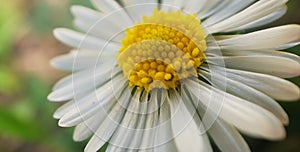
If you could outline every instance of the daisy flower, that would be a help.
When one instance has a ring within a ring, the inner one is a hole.
[[[286,4],[288,0],[130,0],[90,0],[97,10],[92,9],[81,6],[72,6],[71,11],[75,18],[74,23],[78,31],[62,28],[54,29],[55,38],[75,49],[68,54],[57,57],[51,61],[52,65],[59,69],[72,72],[72,74],[58,81],[48,99],[55,102],[67,102],[54,113],[54,117],[59,119],[59,126],[66,127],[76,126],[73,137],[75,141],[82,141],[91,137],[84,151],[97,151],[107,143],[106,151],[213,151],[210,142],[214,142],[221,151],[251,151],[241,134],[256,138],[271,140],[280,140],[286,137],[284,126],[289,123],[287,114],[275,100],[286,101],[299,100],[299,87],[284,79],[299,76],[300,72],[299,56],[293,54],[279,51],[298,45],[300,41],[300,25],[287,25],[265,29],[258,28],[280,18],[287,10]]]

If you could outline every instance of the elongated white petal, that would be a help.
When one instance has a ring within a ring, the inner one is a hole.
[[[111,137],[119,125],[120,122],[123,118],[125,111],[124,107],[120,106],[121,105],[116,104],[111,111],[107,114],[105,119],[98,128],[94,135],[92,137],[89,141],[85,148],[85,151],[88,152],[94,152],[100,149]],[[123,100],[123,102],[129,102],[128,98],[127,100]]]
[[[213,102],[221,104],[222,108],[219,114],[219,116],[227,122],[233,125],[243,132],[254,137],[263,138],[273,140],[277,140],[281,139],[285,137],[285,131],[283,126],[279,120],[272,114],[268,111],[254,104],[247,101],[214,88],[209,88],[203,83],[199,84],[199,83],[188,80],[186,86],[195,96],[201,96],[201,102],[206,106],[212,110],[210,111],[217,112],[213,107],[209,107],[208,104],[209,102]],[[211,98],[212,94],[215,97]]]
[[[198,1],[192,0],[190,1],[188,2],[190,3],[187,3],[184,9],[185,12],[193,13],[197,13],[204,8],[205,8],[206,3],[210,1],[208,0],[204,0]]]
[[[63,116],[69,111],[72,109],[75,109],[76,108],[76,104],[75,104],[74,100],[70,100],[72,101],[69,101],[63,105],[61,106],[54,112],[53,116],[55,119],[59,119]]]
[[[234,151],[239,152],[237,151],[244,152],[249,152],[251,151],[249,147],[246,142],[237,130],[232,126],[221,120],[216,120],[212,127],[210,128],[209,129],[209,133],[213,139],[214,141],[220,149],[222,151],[227,151],[229,152]]]
[[[260,0],[246,9],[231,17],[225,20],[211,26],[207,27],[207,31],[210,33],[225,32],[243,25],[250,23],[254,21],[270,14],[274,12],[283,7],[288,0]]]
[[[281,57],[288,58],[293,60],[297,62],[300,62],[300,57],[294,54],[286,52],[280,51],[269,50],[265,51],[259,51],[253,50],[255,51],[232,50],[222,50],[222,55],[227,56],[266,56]],[[216,54],[217,55],[219,53],[211,51],[210,53]]]
[[[87,96],[83,98],[76,101],[76,104],[77,108],[71,110],[62,117],[59,121],[59,125],[64,127],[68,127],[76,125],[89,118],[100,110],[105,110],[110,109],[111,106],[114,105],[115,101],[115,96],[116,98],[120,97],[117,94],[119,94],[127,87],[122,77],[118,77],[112,80],[116,82],[109,82],[102,87],[99,88],[95,91],[94,91]],[[112,84],[113,83],[119,84],[118,88],[113,88],[117,86]],[[115,94],[111,94],[115,92],[116,94]]]
[[[72,14],[74,15],[75,19],[80,19],[78,20],[85,21],[90,23],[94,23],[100,21],[98,20],[105,21],[112,24],[110,25],[114,27],[119,27],[120,30],[126,28],[131,25],[133,24],[131,20],[132,19],[124,18],[121,14],[121,12],[116,12],[109,14],[109,15],[102,12],[100,12],[93,10],[92,9],[80,6],[72,6],[71,9]]]
[[[245,8],[247,6],[254,2],[256,0],[236,0],[232,1],[229,1],[228,4],[223,7],[222,8],[222,9],[211,16],[201,24],[204,26],[208,26],[212,25],[229,17],[241,10]]]
[[[132,18],[133,18],[135,22],[141,22],[143,16],[148,16],[152,15],[154,9],[158,7],[158,5],[157,0],[122,0],[122,2],[125,6],[125,8],[131,17]]]
[[[276,27],[254,32],[249,34],[241,35],[228,39],[218,41],[219,46],[220,45],[221,49],[238,50],[256,50],[267,49],[277,47],[286,44],[294,42],[299,42],[300,40],[300,25],[286,25],[284,26]]]
[[[97,50],[99,51],[104,49],[113,50],[117,50],[120,48],[120,44],[114,42],[110,42],[105,40],[99,39],[95,37],[86,35],[78,32],[73,31],[68,29],[62,28],[58,28],[54,30],[54,36],[59,40],[67,45],[71,46],[71,47],[83,49],[93,50]]]
[[[215,117],[212,113],[207,111],[207,107],[202,104],[200,101],[199,105],[194,105],[198,107],[197,110],[199,114],[200,114],[202,118],[207,118],[207,121],[203,120],[204,126],[211,136],[214,141],[220,149],[220,150],[229,152],[234,151],[248,152],[250,151],[249,147],[244,139],[236,129],[232,126],[220,119]],[[184,87],[183,92],[183,98],[189,99],[190,101],[194,101],[194,104],[197,104],[197,101],[199,101],[198,97],[195,96],[189,93],[190,91]],[[213,124],[210,123],[213,122]]]
[[[206,1],[205,5],[202,7],[201,8],[198,14],[198,17],[202,19],[207,18],[211,16],[222,9],[222,8],[228,4],[228,0],[210,0]]]
[[[228,69],[227,70],[227,77],[228,77],[237,81],[243,82],[245,84],[263,92],[274,99],[288,101],[298,100],[300,97],[300,92],[299,87],[298,87],[294,84],[286,80],[276,77],[268,75],[251,72],[238,70]]]
[[[91,1],[96,8],[103,12],[108,13],[118,10],[122,8],[115,0],[91,0]]]
[[[106,116],[106,111],[102,110],[98,110],[100,111],[94,115],[90,118],[85,121],[84,121],[76,126],[73,135],[73,139],[76,141],[82,141],[86,139],[94,133],[95,133],[97,129],[104,120]]]
[[[111,59],[115,59],[117,52],[118,51],[106,51],[102,53],[93,51],[72,51],[68,54],[62,55],[55,58],[51,60],[51,65],[56,68],[67,71],[76,71],[91,68],[89,67],[94,67],[97,65],[103,65],[103,67],[107,67],[107,65],[115,64],[112,62],[116,62],[115,61]]]
[[[170,104],[169,98],[166,98],[166,102],[162,105],[162,108],[160,108],[160,112],[158,120],[159,122],[159,126],[156,127],[155,135],[154,140],[154,152],[169,151],[178,151],[176,144],[173,138],[174,138],[174,135],[172,129],[171,120],[170,122],[171,114],[170,107],[169,102]]]
[[[199,127],[201,123],[199,116],[196,112],[196,107],[193,106],[192,101],[189,100],[185,98],[185,99],[181,98],[179,94],[176,92],[172,93],[171,94],[170,100],[171,100],[170,104],[172,116],[171,120],[172,124],[172,129],[175,136],[175,141],[179,151],[203,152],[207,152],[212,151],[209,141],[205,132],[202,128]]]
[[[183,0],[175,0],[177,1],[171,0],[162,0],[162,2],[160,6],[160,8],[161,10],[166,12],[170,11],[174,11],[181,10],[184,6],[185,4]]]
[[[48,95],[48,99],[51,101],[62,102],[60,101],[65,101],[71,99],[75,97],[75,98],[84,93],[95,90],[98,87],[110,80],[110,78],[120,73],[119,68],[118,71],[113,71],[109,68],[104,71],[98,72],[97,71],[103,70],[101,69],[95,69],[91,68],[93,69],[88,69],[81,73],[76,73],[72,75],[69,79],[62,82],[64,85],[60,87],[55,86],[57,89],[52,92]],[[81,77],[83,75],[86,77]]]
[[[268,110],[274,114],[283,124],[288,124],[289,121],[288,116],[281,106],[278,103],[268,96],[257,90],[250,87],[246,85],[241,82],[235,81],[235,79],[230,79],[219,74],[215,73],[212,74],[204,71],[201,71],[202,74],[209,79],[211,79],[211,82],[215,85],[220,89],[227,92],[232,94],[238,97],[240,97],[256,104]],[[226,84],[223,84],[225,80]],[[223,86],[226,85],[225,87]]]
[[[80,6],[72,6],[71,11],[72,13],[75,17],[74,23],[76,27],[77,27],[82,31],[90,35],[95,36],[102,39],[108,40],[112,40],[118,42],[120,42],[122,38],[123,38],[125,34],[124,29],[130,25],[131,25],[131,22],[128,22],[119,15],[119,14],[115,13],[108,15]],[[115,21],[119,21],[118,23]],[[119,23],[121,22],[122,24]]]
[[[214,57],[208,58],[208,62],[211,63],[218,64],[216,63],[224,60],[226,67],[230,68],[235,69],[250,71],[254,72],[263,73],[280,77],[284,78],[288,78],[293,77],[300,75],[300,63],[294,60],[287,58],[283,57],[269,56],[235,56],[231,57],[223,57],[225,58]]]
[[[257,27],[271,23],[274,21],[275,21],[282,17],[287,11],[287,6],[283,6],[276,11],[268,15],[256,20],[242,26],[241,26],[228,30],[226,30],[230,32],[233,31],[243,30]]]
[[[127,110],[118,128],[111,138],[110,141],[111,144],[117,146],[115,147],[110,147],[113,149],[118,147],[123,148],[133,149],[134,147],[129,146],[136,143],[132,143],[132,142],[136,142],[138,141],[133,141],[135,135],[140,133],[138,129],[137,131],[137,127],[141,124],[141,125],[145,123],[143,122],[139,122],[141,117],[139,117],[139,114],[128,111]],[[138,112],[139,108],[140,107],[135,107]]]

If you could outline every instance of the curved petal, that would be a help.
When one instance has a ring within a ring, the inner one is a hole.
[[[218,112],[214,106],[209,107],[209,102],[213,102],[222,105],[222,108],[219,114],[219,117],[238,128],[241,131],[251,136],[256,137],[263,138],[271,140],[277,140],[285,138],[285,130],[281,122],[272,114],[268,111],[254,104],[242,99],[212,87],[210,87],[203,83],[199,84],[190,80],[186,82],[186,87],[190,90],[193,95],[197,96],[201,96],[201,102],[206,106],[211,109],[212,112]],[[215,96],[212,99],[211,96],[213,95]]]

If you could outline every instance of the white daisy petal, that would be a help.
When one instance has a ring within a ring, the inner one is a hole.
[[[105,13],[108,13],[118,10],[123,8],[114,0],[91,0],[91,1],[96,8]]]
[[[162,95],[161,91],[160,91],[156,89],[152,91],[151,96],[149,100],[150,104],[152,102],[157,106],[156,109],[158,110],[153,111],[153,110],[149,105],[148,110],[148,114],[145,127],[145,132],[141,140],[140,149],[146,150],[147,149],[152,149],[155,147],[154,143],[154,139],[156,131],[157,131],[156,128],[158,124],[158,116],[160,104],[159,102],[161,102],[165,100],[165,99]]]
[[[123,82],[119,82],[122,80],[117,80],[118,78],[114,80],[120,85],[119,88],[115,88],[111,86],[113,84],[109,83],[108,83],[102,87],[101,87],[87,96],[75,102],[77,108],[71,110],[66,113],[59,121],[59,125],[64,127],[68,127],[76,125],[89,118],[100,110],[106,110],[111,109],[110,107],[114,105],[115,101],[115,98],[119,98],[121,96],[119,95],[112,96],[112,92],[116,92],[116,94],[120,94],[127,87],[125,83]]]
[[[289,101],[298,100],[300,97],[300,92],[299,87],[298,87],[294,84],[286,80],[276,77],[268,75],[250,72],[244,71],[239,70],[227,69],[227,77],[243,83],[256,89],[263,92],[269,96],[275,99],[280,100]]]
[[[119,127],[118,128],[111,138],[110,140],[111,146],[119,147],[120,148],[126,148],[130,149],[135,148],[133,147],[131,148],[130,145],[136,133],[138,133],[138,131],[134,129],[136,129],[137,126],[138,128],[139,122],[139,114],[127,111],[126,112],[124,115],[124,117],[120,123]],[[135,107],[138,112],[139,107]],[[114,149],[113,147],[111,148]],[[109,147],[108,149],[110,149]]]
[[[84,121],[76,126],[74,131],[73,136],[74,141],[82,141],[86,139],[92,135],[97,129],[104,120],[106,116],[106,114],[104,110],[100,110],[99,112],[94,115],[90,118]]]
[[[123,107],[118,104],[112,108],[109,114],[107,114],[105,119],[98,128],[97,130],[89,141],[85,148],[85,151],[88,152],[93,152],[98,150],[110,139],[112,135],[115,131],[119,125],[120,122],[123,118],[124,113],[125,115],[125,111],[124,107]],[[122,101],[124,102],[129,102],[129,98],[124,100]]]
[[[168,151],[178,151],[176,144],[173,138],[174,138],[174,136],[171,127],[171,120],[170,122],[171,114],[169,102],[169,98],[166,98],[166,100],[160,109],[160,112],[158,120],[160,125],[158,126],[157,126],[154,139],[154,150],[155,152]]]
[[[231,16],[239,11],[243,9],[252,3],[256,1],[254,0],[236,0],[232,1],[228,1],[228,4],[223,7],[222,8],[222,9],[211,16],[205,20],[202,24],[204,26],[209,26],[221,21]]]
[[[224,81],[226,81],[226,87],[225,85],[226,92],[230,93],[238,97],[240,97],[256,104],[268,110],[274,114],[283,124],[288,124],[289,120],[287,115],[286,113],[280,105],[274,100],[268,96],[244,84],[239,82],[234,79],[230,79],[219,74],[215,73],[212,74],[204,71],[201,71],[202,74],[209,79],[211,79],[211,82],[222,90],[223,89]]]
[[[109,39],[113,39],[113,41],[121,41],[122,38],[126,36],[124,32],[119,32],[121,31],[130,25],[131,25],[131,22],[128,22],[119,15],[119,14],[115,13],[111,14],[108,16],[105,14],[80,6],[72,6],[71,11],[72,13],[75,17],[74,22],[75,26],[79,28],[80,30],[96,37],[109,40]],[[118,24],[121,22],[123,24]],[[118,21],[120,22],[115,22]]]
[[[276,11],[270,14],[259,19],[244,25],[234,28],[230,29],[232,30],[226,30],[230,32],[231,31],[236,31],[248,29],[257,27],[265,25],[273,22],[274,21],[278,20],[281,17],[287,12],[287,6],[284,6],[280,8]]]
[[[74,100],[70,100],[72,101],[69,101],[63,105],[61,106],[54,112],[53,116],[55,119],[59,119],[63,116],[69,111],[75,108],[76,108],[76,104],[75,104]]]
[[[200,84],[196,82],[191,81],[187,81],[186,87],[196,96],[201,96],[201,101],[206,107],[208,104],[208,102],[214,102],[222,104],[222,108],[219,114],[219,116],[227,122],[233,125],[246,134],[255,137],[263,138],[271,140],[277,140],[281,139],[285,137],[285,132],[284,128],[279,120],[272,114],[268,111],[254,104],[242,99],[221,91],[217,89],[213,88],[209,88],[203,83]],[[217,112],[215,107],[208,107],[213,112]],[[210,98],[213,93],[214,98]],[[218,102],[221,100],[223,99],[223,102]]]
[[[281,45],[273,48],[271,49],[278,50],[282,50],[297,46],[298,44],[299,46],[300,42],[293,42],[295,43],[290,43]]]
[[[254,32],[252,33],[241,35],[231,38],[219,41],[218,40],[218,45],[220,45],[221,49],[236,50],[256,50],[267,49],[277,47],[288,43],[299,42],[300,40],[300,26],[298,25],[286,25],[284,26],[276,27]]]
[[[51,65],[56,68],[67,71],[76,71],[86,69],[94,66],[98,64],[98,65],[101,64],[105,67],[108,64],[114,64],[112,60],[109,59],[112,58],[116,56],[117,55],[117,51],[105,51],[100,54],[99,52],[91,51],[82,51],[75,50],[77,51],[72,51],[68,54],[62,55],[51,60]]]
[[[158,7],[158,5],[157,0],[121,0],[122,2],[125,6],[125,8],[129,14],[134,20],[135,22],[139,22],[141,21],[143,16],[150,16],[153,12],[154,9]]]
[[[77,32],[68,29],[62,28],[58,28],[54,30],[54,36],[59,40],[67,45],[71,46],[71,47],[83,49],[94,50],[101,50],[105,49],[112,50],[118,50],[120,44],[119,44],[112,42],[108,42],[105,40],[99,39],[95,37],[87,35]]]
[[[162,2],[160,6],[160,10],[165,11],[175,11],[180,10],[183,8],[183,4],[182,2],[181,4],[182,0],[174,0],[176,1],[172,0],[162,0]]]
[[[236,128],[235,128],[231,125],[218,118],[216,120],[212,113],[211,113],[205,110],[207,107],[200,103],[199,102],[198,111],[203,118],[204,116],[209,120],[207,121],[203,121],[204,125],[207,129],[210,135],[221,151],[225,151],[232,152],[230,151],[246,152],[250,152],[250,148],[249,147],[244,139],[237,130]],[[196,101],[199,100],[196,96],[191,95],[191,96],[186,98],[191,98],[190,100]],[[188,94],[189,90],[185,91],[185,94]],[[210,122],[214,122],[211,126]]]
[[[269,56],[231,56],[227,57],[212,57],[208,58],[208,63],[219,64],[217,63],[224,60],[226,67],[234,69],[244,70],[249,71],[261,73],[268,74],[284,78],[288,78],[298,76],[300,75],[300,63],[294,60],[287,58],[283,57]]]
[[[100,73],[101,67],[100,69],[93,70],[95,69],[89,69],[85,70],[82,72],[73,74],[73,75],[62,81],[60,82],[65,85],[61,86],[63,87],[55,86],[56,90],[54,90],[48,95],[48,99],[52,101],[61,102],[59,101],[64,101],[74,98],[72,97],[76,97],[75,94],[79,94],[84,93],[88,91],[91,91],[105,83],[113,76],[120,74],[120,70],[114,71],[110,70],[109,68],[104,70],[103,69]],[[84,75],[85,77],[83,78],[80,76]]]
[[[124,18],[121,12],[115,12],[108,14],[107,14],[93,10],[92,9],[80,6],[72,6],[71,9],[71,11],[75,18],[80,20],[89,22],[90,23],[94,23],[99,21],[100,19],[102,23],[104,21],[112,23],[110,26],[116,27],[114,26],[121,28],[119,29],[124,29],[133,24],[132,20],[127,17]],[[87,29],[86,29],[84,30],[89,30]],[[95,28],[97,28],[96,26]]]
[[[254,21],[270,14],[274,12],[283,7],[288,0],[260,0],[246,9],[233,16],[226,19],[225,20],[211,26],[207,27],[207,31],[210,33],[225,32],[243,25],[250,23]]]
[[[190,2],[189,0],[189,4],[188,2],[184,8],[184,11],[187,12],[193,13],[197,13],[201,10],[204,9],[204,5],[205,6],[207,2],[212,1],[210,0],[200,0],[202,1],[191,0]]]
[[[209,129],[209,133],[212,137],[214,141],[220,149],[222,151],[226,151],[230,152],[231,151],[249,152],[251,151],[249,147],[246,142],[237,130],[233,127],[225,122],[221,120],[216,120],[212,127],[210,128]]]
[[[236,51],[238,50],[222,50],[222,55],[227,56],[267,56],[282,57],[291,59],[295,61],[300,62],[300,57],[294,54],[286,52],[280,51],[269,50],[265,51],[252,50],[250,51],[242,50]],[[213,51],[210,51],[209,53],[218,55],[218,53]]]
[[[174,133],[174,135],[179,135],[175,137],[175,141],[179,151],[180,151],[202,152],[200,151],[207,152],[212,151],[209,141],[205,132],[201,127],[199,128],[201,121],[199,117],[200,116],[196,114],[196,109],[192,104],[190,100],[186,99],[181,99],[180,95],[174,91],[173,95],[171,92],[171,95],[170,100],[171,100],[170,104],[172,116],[171,120],[172,122],[172,129]]]
[[[228,1],[220,0],[208,0],[201,8],[199,11],[198,16],[198,17],[202,19],[207,18],[222,9],[222,7],[226,6],[226,5]]]

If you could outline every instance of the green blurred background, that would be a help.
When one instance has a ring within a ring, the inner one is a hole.
[[[69,11],[70,5],[77,4],[91,6],[88,0],[0,0],[0,152],[70,152],[83,151],[86,142],[77,143],[72,141],[72,133],[73,129],[67,128],[59,128],[56,120],[52,118],[52,114],[59,105],[47,101],[47,95],[51,90],[51,86],[60,78],[67,74],[54,69],[49,66],[49,60],[55,56],[66,53],[70,49],[56,41],[52,35],[52,30],[56,27],[62,26],[67,27],[72,27],[72,18]],[[287,111],[290,116],[290,124],[287,128],[287,137],[284,141],[276,142],[271,142],[263,140],[248,138],[247,139],[253,151],[266,152],[270,151],[279,152],[300,152],[300,102],[292,102],[290,103],[280,102]],[[271,26],[293,23],[300,24],[300,17],[299,12],[300,4],[300,0],[290,0],[289,5],[289,10],[287,14]],[[300,46],[286,50],[300,55]],[[295,78],[290,80],[300,85],[300,78]]]

